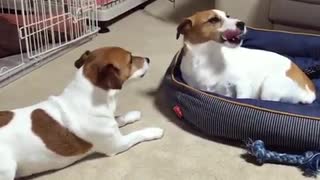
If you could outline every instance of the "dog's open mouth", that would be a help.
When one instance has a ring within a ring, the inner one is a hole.
[[[227,30],[223,32],[222,36],[221,36],[223,40],[233,44],[240,44],[242,40],[243,35],[244,35],[243,31],[242,31],[238,29],[234,30]]]

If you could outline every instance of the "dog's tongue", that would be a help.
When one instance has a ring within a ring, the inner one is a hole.
[[[224,37],[228,40],[230,40],[234,38],[237,38],[237,35],[238,37],[241,33],[242,32],[238,29],[234,30],[226,30],[223,34]]]

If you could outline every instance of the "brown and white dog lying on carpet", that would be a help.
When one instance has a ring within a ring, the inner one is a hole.
[[[177,28],[177,40],[180,34],[184,34],[184,55],[181,64],[182,77],[187,84],[201,90],[235,98],[248,98],[295,103],[311,103],[316,99],[315,91],[315,87],[312,81],[305,75],[301,69],[287,58],[281,55],[272,52],[241,47],[242,39],[246,32],[246,28],[245,23],[237,19],[230,18],[225,12],[218,10],[209,10],[196,13],[190,17],[185,19]]]
[[[124,82],[130,79],[142,77],[147,71],[149,64],[149,59],[141,57],[134,56],[129,52],[121,48],[115,47],[106,47],[91,52],[87,51],[80,59],[75,62],[75,66],[79,68],[73,80],[65,89],[61,95],[49,97],[46,101],[24,108],[8,111],[0,111],[0,180],[12,180],[16,177],[25,176],[44,171],[62,168],[76,161],[93,152],[99,152],[110,156],[125,151],[134,145],[141,142],[161,138],[163,135],[163,130],[159,128],[147,128],[124,135],[119,131],[119,127],[136,121],[140,119],[141,113],[137,111],[133,111],[119,117],[115,117],[116,103],[116,94],[121,89]]]

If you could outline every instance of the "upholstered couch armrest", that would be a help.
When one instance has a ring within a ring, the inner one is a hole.
[[[273,24],[278,24],[282,25],[295,27],[300,28],[316,30],[320,30],[320,0],[271,0],[270,9],[270,18],[269,16],[270,22],[271,20]]]

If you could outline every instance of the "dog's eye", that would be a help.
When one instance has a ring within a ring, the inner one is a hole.
[[[226,15],[227,18],[230,18],[230,15]]]
[[[213,23],[221,22],[219,21],[221,20],[217,17],[214,17],[210,19],[209,18],[208,22]]]

